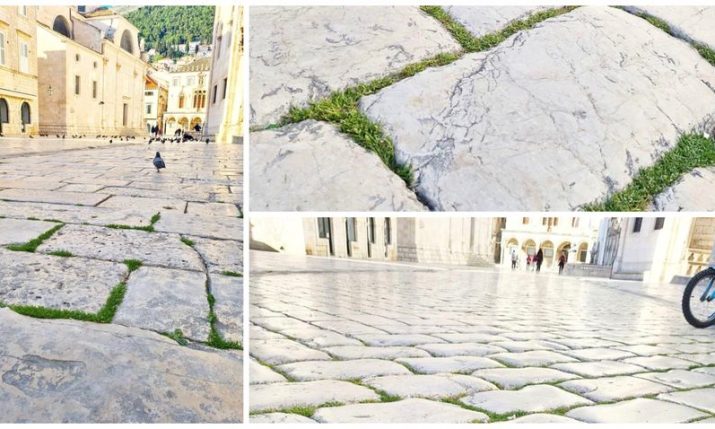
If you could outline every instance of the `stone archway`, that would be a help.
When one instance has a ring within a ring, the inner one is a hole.
[[[178,128],[179,128],[185,131],[187,130],[189,125],[189,121],[188,118],[184,117],[181,117],[178,121]]]
[[[540,246],[543,252],[543,261],[542,265],[546,267],[552,267],[554,260],[554,246],[552,242],[548,240],[542,242]]]
[[[531,256],[536,255],[537,251],[536,245],[535,241],[531,239],[527,239],[524,243],[523,247],[523,251],[527,256]]]
[[[58,15],[55,19],[53,23],[53,27],[52,27],[54,31],[63,35],[66,37],[71,38],[70,24],[64,16]]]
[[[200,117],[194,117],[191,122],[190,125],[190,131],[196,131],[195,129],[196,125],[200,126],[202,130],[203,128],[203,123]]]
[[[569,242],[563,242],[558,246],[555,257],[558,261],[558,257],[563,253],[566,258],[567,263],[568,261],[569,253],[571,249],[571,243]]]
[[[120,43],[120,47],[127,52],[131,54],[135,53],[134,52],[134,47],[131,34],[129,30],[124,30],[121,37]]]
[[[3,130],[3,124],[5,124],[9,123],[9,107],[7,102],[4,98],[0,98],[0,134],[2,134]]]
[[[578,249],[577,260],[582,263],[585,263],[587,260],[588,249],[588,245],[586,242],[582,242],[579,246]]]
[[[31,112],[29,103],[25,102],[23,102],[21,106],[21,117],[22,131],[23,133],[27,131],[27,125],[31,124]]]

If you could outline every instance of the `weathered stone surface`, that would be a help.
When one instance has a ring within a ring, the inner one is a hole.
[[[411,165],[416,173],[416,192],[435,210],[571,210],[626,186],[639,169],[652,164],[659,154],[673,146],[682,131],[712,126],[715,100],[715,69],[694,51],[644,20],[617,9],[602,7],[581,7],[570,13],[545,22],[530,30],[520,32],[490,51],[466,55],[448,66],[429,69],[361,100],[361,109],[372,119],[382,124],[394,141],[397,161]]]
[[[116,325],[103,325],[72,321],[38,320],[18,315],[7,309],[0,309],[0,336],[4,345],[0,348],[0,420],[5,422],[66,423],[177,423],[240,422],[242,418],[242,364],[239,355],[234,356],[226,352],[196,350],[178,345],[173,341],[157,334]]]
[[[272,423],[279,424],[308,423],[316,423],[316,421],[298,414],[280,413],[266,413],[264,414],[258,414],[249,416],[249,422],[257,424],[267,424]]]
[[[117,195],[113,196],[102,203],[98,207],[122,209],[120,208],[133,207],[142,210],[146,210],[154,213],[163,213],[169,211],[175,211],[183,213],[187,204],[186,201],[177,199],[159,198],[152,195],[146,197],[140,196],[141,192],[131,192],[132,196]],[[162,193],[157,194],[162,196]]]
[[[506,422],[494,423],[499,425],[510,424],[516,424],[520,423],[529,424],[562,423],[566,424],[583,423],[576,420],[566,417],[558,415],[548,414],[532,414],[514,419]]]
[[[126,265],[108,262],[51,256],[22,252],[14,252],[0,248],[0,301],[6,304],[38,306],[57,309],[74,310],[96,313],[103,307],[112,289],[123,280],[127,270]]]
[[[540,412],[565,407],[571,407],[579,405],[591,404],[591,401],[549,385],[535,385],[526,387],[516,391],[493,391],[476,393],[461,399],[463,403],[499,414],[503,414],[520,411],[531,412]]]
[[[186,213],[202,216],[214,216],[237,217],[242,214],[235,204],[223,203],[204,203],[188,202]]]
[[[559,353],[548,351],[527,351],[529,352],[513,353],[503,353],[492,355],[491,358],[509,365],[518,367],[539,366],[547,366],[555,363],[568,362],[576,362],[576,359],[570,357]]]
[[[655,197],[652,206],[649,208],[654,211],[706,211],[715,210],[715,196],[710,193],[702,192],[705,186],[715,181],[715,169],[707,168],[698,168],[686,174],[673,185]]]
[[[148,226],[153,213],[130,208],[126,209],[112,209],[99,207],[79,206],[26,202],[12,202],[0,201],[0,216],[24,219],[32,217],[39,219],[50,219],[68,223],[85,223],[95,225],[101,225],[118,224],[139,227]]]
[[[262,340],[252,339],[250,346],[250,353],[261,360],[270,364],[275,365],[299,361],[330,360],[330,356],[324,352],[310,348],[304,345],[289,339],[270,339]]]
[[[525,341],[502,341],[493,343],[493,345],[503,348],[511,352],[519,352],[541,350],[568,350],[568,347],[553,342],[538,340],[529,340]]]
[[[207,341],[210,332],[209,315],[209,307],[206,288],[205,273],[150,267],[141,267],[130,275],[125,296],[114,318],[113,322],[118,324],[152,330],[165,333],[173,333],[178,329],[188,338],[200,341]]]
[[[321,381],[286,383],[275,383],[250,386],[250,412],[283,409],[295,406],[317,406],[330,402],[337,402],[346,403],[370,400],[378,400],[379,396],[373,391],[365,387],[344,381],[325,380]]]
[[[351,211],[418,211],[424,209],[402,179],[390,170],[377,155],[361,147],[329,124],[310,120],[276,129],[251,133],[251,206],[253,210],[285,211],[326,210]],[[349,168],[359,164],[359,169]]]
[[[317,348],[329,346],[354,345],[362,345],[359,341],[331,331],[328,331],[311,326],[307,327],[298,327],[281,330],[281,333],[290,337],[300,340],[308,346]]]
[[[485,414],[464,409],[455,405],[423,399],[406,399],[401,401],[375,404],[359,404],[325,408],[319,409],[313,416],[317,421],[325,423],[441,423],[459,423],[484,422],[489,419]]]
[[[627,376],[620,376],[616,377],[611,377],[594,379],[566,381],[558,385],[567,390],[578,394],[596,402],[610,402],[623,399],[668,392],[673,389],[662,384],[638,378]]]
[[[134,259],[142,261],[145,265],[151,265],[190,270],[201,270],[203,266],[199,257],[191,248],[180,242],[179,236],[171,234],[152,233],[134,230],[113,229],[87,225],[66,225],[38,247],[37,251],[43,253],[49,253],[57,251],[67,251],[77,256],[121,262],[128,259]]]
[[[686,369],[697,364],[693,362],[673,357],[665,356],[653,356],[651,357],[637,357],[625,359],[621,362],[629,363],[641,366],[651,370],[683,369]]]
[[[242,331],[243,321],[243,279],[240,277],[227,276],[215,274],[211,274],[211,292],[215,299],[214,309],[217,319],[216,327],[219,333],[225,340],[238,342],[241,343],[243,339]]]
[[[534,6],[447,6],[443,8],[454,19],[461,24],[473,35],[479,37],[502,30],[512,22],[525,19],[536,12],[547,9],[546,7]]]
[[[281,382],[286,382],[287,380],[285,377],[266,366],[262,365],[254,360],[252,358],[249,362],[249,372],[250,370],[249,380],[251,384],[263,384]]]
[[[14,244],[24,243],[36,238],[43,233],[58,225],[52,222],[48,222],[28,220],[21,220],[0,218],[0,245]]]
[[[583,361],[591,361],[614,360],[636,356],[633,353],[625,351],[606,348],[589,348],[587,349],[582,349],[566,351],[562,352],[565,354],[576,358]]]
[[[715,385],[715,375],[711,375],[706,373],[682,370],[673,370],[665,372],[657,372],[641,374],[636,375],[636,377],[647,379],[670,386],[681,389],[688,389]]]
[[[401,375],[397,376],[388,376],[369,378],[364,380],[364,384],[401,398],[414,397],[430,398],[434,399],[438,398],[449,397],[466,394],[471,391],[467,387],[443,376],[429,375]],[[478,389],[477,391],[490,389]]]
[[[171,232],[206,238],[215,238],[227,240],[243,240],[243,218],[223,217],[216,216],[208,218],[198,215],[187,214],[171,212],[162,212],[160,220],[154,226],[157,231],[166,232]]]
[[[715,388],[704,388],[678,392],[666,393],[658,395],[658,399],[662,399],[681,404],[702,410],[715,414]]]
[[[706,45],[715,50],[715,31],[712,24],[715,20],[715,9],[711,6],[652,6],[629,6],[628,10],[644,12],[655,17],[659,18],[667,23],[672,31],[679,36],[687,40],[692,40]]]
[[[431,374],[446,372],[471,372],[479,369],[501,367],[501,364],[493,360],[487,358],[474,356],[455,356],[451,357],[410,358],[401,358],[396,360],[408,365],[416,371],[420,373]]]
[[[663,401],[641,398],[610,404],[576,408],[566,413],[566,416],[589,423],[683,423],[696,418],[705,417],[705,414],[691,408]]]
[[[573,373],[585,377],[596,377],[620,375],[632,374],[640,372],[646,372],[645,368],[637,365],[614,361],[597,361],[593,362],[563,363],[552,365],[551,368]]]
[[[495,383],[505,389],[517,389],[529,384],[551,383],[579,378],[578,376],[547,368],[496,368],[492,369],[486,369],[475,371],[473,375]]]
[[[432,336],[421,334],[408,334],[402,335],[380,334],[364,334],[362,335],[357,335],[358,338],[370,345],[375,346],[410,346],[431,343],[436,343],[440,342],[440,339]]]
[[[291,105],[304,106],[309,102],[327,96],[330,92],[398,71],[407,65],[446,51],[458,51],[459,46],[439,23],[415,7],[257,7],[249,10],[252,30],[250,34],[251,53],[250,88],[252,125],[266,125],[277,122],[288,110]]]
[[[33,202],[90,206],[94,206],[110,196],[107,194],[71,192],[32,190],[31,192],[25,189],[4,189],[0,191],[0,200],[12,201]]]
[[[429,357],[430,355],[426,351],[410,347],[381,347],[359,346],[337,346],[333,347],[323,348],[324,351],[333,355],[341,359],[362,359],[366,358],[385,359],[393,359],[403,357]]]
[[[448,344],[436,343],[438,344],[423,344],[416,347],[426,350],[435,356],[445,357],[456,356],[483,356],[507,351],[504,348],[486,344],[472,343]]]
[[[303,381],[322,380],[328,379],[345,380],[375,376],[386,375],[412,374],[405,367],[396,363],[390,361],[375,359],[358,359],[360,360],[340,361],[314,361],[298,362],[280,365],[279,369],[295,379]]]

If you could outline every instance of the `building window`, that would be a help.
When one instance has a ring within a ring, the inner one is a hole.
[[[19,46],[19,71],[23,73],[29,73],[29,44],[25,41],[20,41]]]
[[[317,218],[318,224],[318,230],[319,238],[329,238],[330,236],[331,224],[330,218],[321,217],[323,218]]]
[[[26,17],[27,15],[27,6],[20,6],[18,7],[19,11],[19,14]]]
[[[152,114],[152,105],[151,103],[147,103],[146,106],[146,114]]]
[[[201,109],[205,107],[206,98],[206,94],[205,91],[195,91],[193,101],[193,107],[196,109]]]
[[[179,102],[178,104],[180,109],[182,109],[184,106],[184,102],[185,98],[183,94],[182,93],[179,97]]]
[[[123,116],[122,125],[126,127],[128,123],[128,105],[129,104],[125,103],[123,105]]]
[[[642,222],[643,218],[639,217],[638,217],[634,219],[634,221],[633,232],[636,233],[641,231]]]
[[[80,61],[80,56],[79,54],[75,54],[75,61],[78,62]]]
[[[6,38],[5,33],[1,32],[0,33],[0,65],[4,65],[6,64],[5,55],[5,50]]]
[[[217,85],[214,85],[213,89],[212,100],[212,104],[214,104],[216,103],[217,93]]]
[[[175,87],[180,85],[180,79],[178,78],[173,78],[172,85],[172,86],[176,86]]]
[[[222,41],[222,37],[220,36],[218,36],[216,40],[216,57],[217,59],[220,58],[221,49]]]
[[[369,238],[368,238],[371,243],[375,243],[376,242],[375,225],[375,219],[373,218],[369,218],[368,222],[369,228]]]
[[[81,76],[77,75],[75,77],[75,93],[76,95],[80,95],[80,77]]]
[[[347,231],[347,238],[349,242],[355,242],[357,241],[356,230],[357,230],[356,225],[356,218],[348,218],[346,219]]]
[[[558,217],[554,217],[553,220],[553,226],[558,226],[558,219],[559,221]]]
[[[224,99],[226,98],[227,90],[227,78],[224,78],[223,81],[223,90],[222,99]]]
[[[97,97],[97,81],[93,81],[92,84],[92,95],[93,99],[96,99]]]
[[[5,123],[9,123],[9,107],[7,102],[4,98],[0,98],[0,124]]]
[[[391,219],[387,218],[386,217],[384,226],[385,240],[385,244],[387,245],[391,245],[392,241],[391,236],[392,227],[391,229]]]
[[[93,64],[93,68],[94,68],[96,69],[98,65],[97,61],[94,61]]]
[[[663,228],[665,219],[664,217],[658,217],[655,219],[655,223],[654,230],[659,230]]]
[[[580,219],[577,217],[573,217],[572,220],[572,227],[577,228],[579,227],[579,223]]]
[[[529,223],[529,218],[527,217],[523,217],[522,220],[522,224],[524,225],[528,225]]]

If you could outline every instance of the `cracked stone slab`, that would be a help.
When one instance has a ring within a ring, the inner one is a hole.
[[[236,423],[242,421],[242,363],[240,358],[223,351],[200,350],[179,346],[173,341],[158,334],[112,324],[106,325],[64,320],[39,320],[18,315],[7,309],[0,309],[0,338],[4,339],[0,352],[0,413],[4,422],[65,423]]]
[[[251,384],[264,384],[282,382],[286,382],[287,380],[284,376],[274,371],[270,368],[259,363],[250,358],[249,363],[250,378],[249,379]]]
[[[549,7],[536,6],[446,6],[442,8],[455,20],[461,24],[474,36],[479,37],[500,31],[513,22],[526,19],[535,13],[540,11],[547,10]]]
[[[288,339],[270,339],[260,340],[252,338],[250,345],[250,353],[263,361],[273,365],[302,361],[327,360],[331,359],[329,355],[321,351],[313,349],[295,341]]]
[[[493,391],[476,393],[459,400],[463,403],[498,414],[503,414],[521,411],[528,412],[542,412],[554,409],[592,404],[589,400],[549,385],[533,385],[514,391]]]
[[[336,346],[324,348],[322,350],[335,356],[341,359],[363,359],[367,358],[382,359],[392,359],[410,357],[428,357],[431,355],[423,350],[410,347],[382,347],[360,346]]]
[[[647,371],[644,367],[632,364],[616,361],[594,361],[590,362],[586,362],[564,363],[552,365],[551,368],[573,373],[585,377],[600,377],[607,376],[624,375]]]
[[[120,262],[129,259],[141,260],[144,264],[174,268],[200,271],[203,267],[201,260],[194,250],[182,243],[178,235],[148,232],[135,230],[116,229],[87,225],[66,225],[38,247],[37,251],[43,253],[49,253],[57,251],[68,251],[77,256]]]
[[[209,272],[219,273],[227,271],[235,273],[243,273],[243,247],[242,242],[231,240],[218,240],[195,237],[190,238],[194,243],[193,247],[202,257],[207,262]]]
[[[495,361],[487,358],[474,356],[455,356],[451,357],[408,358],[400,358],[395,361],[400,362],[408,365],[417,372],[427,374],[431,374],[447,372],[461,372],[471,372],[479,369],[501,367],[503,365]]]
[[[715,169],[709,168],[697,168],[681,177],[676,183],[657,195],[654,199],[650,209],[654,211],[708,211],[715,210],[715,197],[709,193],[702,191],[704,186],[715,182]]]
[[[664,401],[642,398],[624,401],[613,404],[608,404],[577,408],[566,413],[567,417],[590,423],[684,423],[697,418],[707,417],[707,415],[692,408]]]
[[[160,220],[153,226],[157,231],[184,234],[199,237],[243,241],[243,218],[223,217],[216,216],[208,218],[198,215],[186,214],[174,212],[162,212]]]
[[[713,413],[715,414],[715,388],[707,388],[703,389],[697,389],[685,391],[660,394],[657,398],[677,403]]]
[[[686,40],[691,40],[708,46],[712,49],[715,49],[715,30],[712,24],[715,20],[715,9],[711,6],[652,6],[630,6],[626,9],[630,11],[643,12],[661,19],[669,25],[671,30],[678,36]]]
[[[395,375],[412,374],[408,369],[401,365],[391,361],[375,359],[359,359],[347,361],[314,361],[296,362],[281,365],[277,368],[289,376],[301,381],[309,381],[331,379],[336,379],[345,380],[385,375]]]
[[[211,292],[215,299],[214,310],[217,319],[216,328],[221,336],[226,340],[241,343],[243,340],[242,332],[243,318],[243,278],[238,277],[210,274],[211,284]]]
[[[386,376],[369,378],[364,380],[364,384],[401,398],[418,397],[433,399],[456,396],[460,396],[472,392],[496,389],[493,385],[483,382],[482,388],[476,387],[470,388],[444,376],[432,375],[399,375],[397,376]]]
[[[467,410],[455,405],[423,399],[414,398],[395,402],[367,404],[358,404],[335,407],[322,408],[316,411],[313,417],[318,421],[324,423],[443,423],[457,423],[486,422],[489,418],[483,413]]]
[[[275,211],[308,211],[324,210],[347,211],[421,211],[425,209],[402,179],[389,169],[377,155],[361,147],[347,136],[341,133],[331,124],[309,120],[276,129],[251,133],[251,205],[254,210]]]
[[[30,202],[90,206],[95,206],[110,196],[109,194],[70,192],[33,190],[31,191],[24,189],[4,189],[0,191],[0,200]]]
[[[346,403],[373,400],[379,400],[378,394],[368,388],[345,381],[323,380],[319,381],[284,383],[275,383],[250,386],[250,400],[249,405],[251,412],[270,410],[284,409],[295,406],[317,406],[331,402]]]
[[[250,90],[250,121],[252,126],[264,126],[276,122],[288,112],[290,106],[306,106],[308,102],[323,98],[333,91],[400,71],[405,66],[447,51],[458,51],[460,47],[439,23],[416,7],[281,7],[254,7],[249,12],[253,30],[250,34],[251,53]]]
[[[142,267],[130,274],[125,297],[114,318],[113,323],[147,329],[165,333],[173,333],[178,329],[188,338],[198,341],[207,341],[210,332],[209,315],[209,306],[206,291],[206,278],[204,273],[152,267]]]
[[[579,377],[575,375],[553,369],[533,367],[525,368],[503,368],[485,369],[476,371],[472,374],[475,376],[497,384],[501,386],[505,389],[517,389],[530,384],[552,383],[574,379]]]
[[[706,129],[714,125],[715,69],[687,45],[637,17],[616,8],[587,6],[545,21],[530,30],[519,32],[489,51],[469,54],[449,65],[426,70],[361,100],[360,109],[384,128],[394,141],[397,162],[411,165],[416,174],[416,191],[434,210],[570,210],[603,198],[628,184],[639,169],[653,164],[659,155],[673,147],[682,131]]]
[[[682,370],[673,370],[665,372],[655,372],[635,375],[638,377],[650,380],[680,389],[700,388],[715,385],[715,375],[711,375],[706,373]]]
[[[133,209],[110,209],[98,207],[78,206],[25,202],[10,202],[0,201],[0,216],[25,219],[32,217],[39,219],[52,219],[67,223],[86,223],[96,225],[102,225],[117,224],[140,227],[149,225],[151,216],[155,213]]]
[[[652,395],[669,392],[672,388],[662,384],[635,377],[625,376],[566,381],[558,385],[567,390],[585,397],[596,402],[610,402],[634,397]]]
[[[514,353],[501,353],[490,356],[491,358],[515,367],[542,366],[547,366],[555,363],[570,362],[576,362],[577,360],[571,357],[559,353],[548,351],[526,351],[528,352]]]
[[[78,310],[95,314],[104,306],[113,288],[122,281],[127,271],[125,264],[74,258],[59,257],[23,252],[14,252],[0,248],[0,302],[11,305],[26,305],[68,310]]]
[[[316,421],[302,415],[287,413],[264,413],[250,416],[249,418],[251,423],[260,424],[281,424],[304,423],[316,423]]]
[[[25,243],[36,238],[43,233],[53,228],[58,225],[57,223],[40,221],[0,218],[0,245],[15,244]]]

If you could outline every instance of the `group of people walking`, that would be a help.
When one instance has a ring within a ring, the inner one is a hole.
[[[540,247],[535,255],[528,254],[526,260],[526,270],[540,272],[544,258],[544,252]],[[512,249],[511,254],[511,264],[512,270],[516,270],[518,267],[519,258],[516,249]],[[558,259],[559,274],[563,274],[562,273],[566,264],[566,256],[565,252],[561,252]]]

